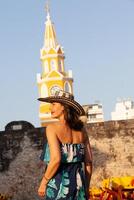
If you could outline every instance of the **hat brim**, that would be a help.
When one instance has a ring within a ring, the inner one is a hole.
[[[71,107],[73,107],[80,116],[85,115],[85,112],[83,108],[79,103],[74,100],[68,99],[70,98],[62,97],[47,97],[45,98],[38,98],[39,101],[50,103],[56,102],[68,105]]]

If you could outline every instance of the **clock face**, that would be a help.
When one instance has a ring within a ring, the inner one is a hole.
[[[52,86],[50,90],[50,94],[53,95],[55,95],[55,92],[60,90],[61,88],[59,86],[55,85],[56,86]]]

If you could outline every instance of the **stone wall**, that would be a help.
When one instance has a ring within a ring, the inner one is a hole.
[[[45,166],[40,162],[40,156],[42,151],[43,143],[45,139],[44,134],[45,131],[44,128],[35,128],[35,129],[17,131],[4,131],[0,133],[0,194],[10,197],[14,200],[32,200],[36,199],[37,200],[39,199],[37,195],[37,189]]]
[[[13,200],[39,200],[37,193],[38,186],[45,168],[45,165],[40,161],[40,157],[42,150],[42,146],[45,139],[44,134],[45,130],[42,128],[37,128],[23,131],[6,131],[0,132],[0,193],[11,196]],[[89,136],[93,154],[93,173],[91,181],[91,186],[95,186],[99,187],[103,178],[106,178],[116,176],[134,176],[134,159],[133,155],[134,149],[134,120],[130,120],[126,121],[110,121],[102,123],[88,124],[86,126]]]
[[[93,154],[93,173],[91,181],[91,186],[95,186],[99,187],[101,185],[101,181],[105,178],[123,176],[134,176],[134,158],[133,154],[134,150],[134,120],[125,120],[123,121],[107,121],[109,122],[91,124],[87,125],[87,132],[88,130],[91,145]]]

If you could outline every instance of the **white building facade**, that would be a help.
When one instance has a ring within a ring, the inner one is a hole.
[[[84,105],[83,107],[87,115],[87,123],[91,123],[104,122],[104,117],[102,104],[94,103],[96,104]]]
[[[134,101],[133,101],[129,99],[125,100],[122,100],[117,102],[115,108],[115,112],[114,110],[111,114],[111,119],[114,120],[121,120],[134,119]]]

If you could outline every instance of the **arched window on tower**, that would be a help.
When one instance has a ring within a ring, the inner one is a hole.
[[[64,90],[67,92],[71,93],[72,91],[71,90],[71,86],[69,82],[65,82],[64,86]]]
[[[51,60],[51,70],[56,70],[56,62],[53,58],[53,60]]]
[[[48,90],[46,84],[43,84],[41,87],[41,98],[44,97],[48,97]]]

